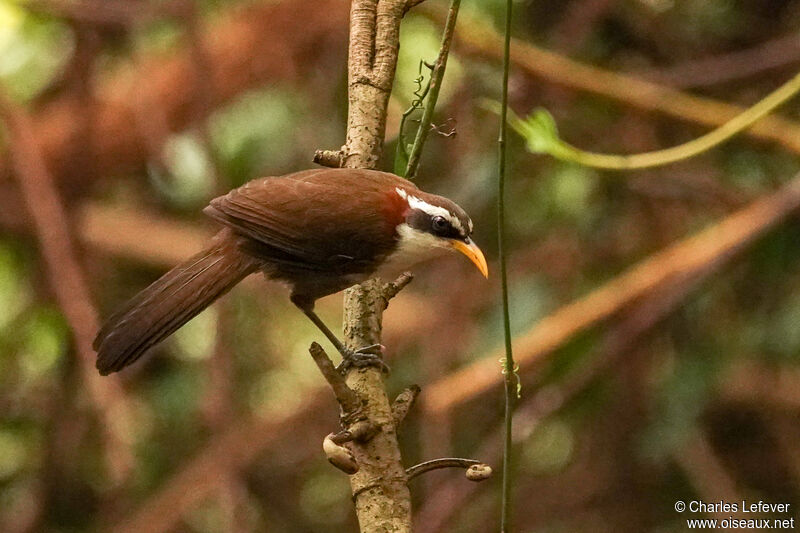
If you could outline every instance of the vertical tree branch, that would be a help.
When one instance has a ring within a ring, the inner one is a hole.
[[[354,0],[351,5],[350,32],[350,45],[348,57],[348,88],[349,104],[344,166],[350,168],[375,168],[382,152],[386,120],[386,111],[394,76],[399,45],[399,26],[406,3],[398,0]]]
[[[351,370],[346,377],[348,386],[363,399],[363,412],[378,432],[367,442],[355,443],[352,450],[360,470],[351,477],[351,486],[361,531],[409,532],[411,528],[411,505],[406,473],[402,463],[391,406],[385,388],[382,372],[378,369],[372,367],[364,369]],[[385,304],[382,298],[381,281],[373,279],[345,291],[344,331],[347,344],[353,348],[380,342],[382,314]]]
[[[353,0],[351,6],[350,46],[348,57],[348,86],[349,102],[347,131],[343,162],[347,168],[375,168],[382,152],[386,120],[386,112],[395,70],[399,45],[399,27],[407,2],[396,0]],[[380,431],[366,442],[353,442],[352,450],[360,469],[350,480],[361,531],[406,532],[411,531],[411,506],[406,474],[402,464],[391,407],[380,370],[371,368],[351,369],[346,378],[348,386],[362,398],[365,416]],[[380,343],[382,315],[386,302],[382,293],[382,284],[376,279],[344,291],[344,331],[346,344],[353,349]]]

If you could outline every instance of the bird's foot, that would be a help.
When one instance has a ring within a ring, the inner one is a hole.
[[[389,374],[390,368],[383,360],[383,356],[382,352],[384,347],[380,344],[374,344],[355,350],[345,348],[342,361],[337,368],[341,373],[346,373],[351,367],[360,368],[371,366],[377,367],[383,372]]]

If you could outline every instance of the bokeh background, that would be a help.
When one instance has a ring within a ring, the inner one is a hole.
[[[305,350],[320,335],[288,301],[285,289],[253,276],[130,369],[109,379],[95,376],[90,343],[99,321],[171,266],[200,248],[215,229],[199,212],[209,199],[255,177],[308,168],[315,149],[335,149],[344,142],[348,3],[342,0],[295,1],[1,0],[0,5],[0,372],[0,529],[4,532],[342,532],[356,529],[346,476],[326,464],[321,439],[337,426],[337,407]],[[764,124],[695,159],[659,169],[626,173],[595,171],[527,152],[524,139],[511,135],[508,198],[511,307],[522,389],[516,432],[515,517],[518,532],[682,532],[688,515],[674,512],[675,500],[790,502],[792,512],[768,517],[795,518],[800,504],[800,226],[796,188],[785,188],[800,168],[800,102],[790,102]],[[791,77],[800,68],[800,0],[528,0],[516,2],[511,105],[522,116],[541,106],[553,113],[563,139],[594,152],[635,153],[679,144],[711,130]],[[418,266],[415,281],[391,304],[384,321],[392,393],[417,382],[424,392],[400,433],[406,465],[440,456],[472,457],[498,467],[502,397],[498,349],[501,339],[498,275],[486,282],[466,260],[453,256]],[[452,198],[469,210],[493,272],[497,272],[495,213],[497,119],[482,102],[499,96],[502,0],[465,0],[432,136],[422,162],[419,186]],[[498,479],[473,485],[457,471],[443,470],[412,481],[417,532],[480,532],[496,530],[499,501]],[[391,170],[399,118],[413,98],[420,59],[435,59],[445,1],[428,0],[406,16],[383,167]],[[319,302],[321,316],[332,325],[342,320],[340,295]]]

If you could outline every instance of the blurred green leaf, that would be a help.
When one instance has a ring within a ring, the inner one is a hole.
[[[10,477],[25,467],[29,457],[28,455],[29,443],[26,441],[25,436],[16,431],[0,428],[0,480]]]
[[[161,374],[147,382],[147,398],[151,406],[154,417],[153,422],[159,430],[169,429],[170,435],[177,435],[183,431],[200,430],[192,424],[203,392],[202,380],[199,374],[185,364],[178,370],[172,371]]]
[[[556,122],[553,116],[546,109],[538,108],[522,120],[512,120],[512,127],[521,135],[525,138],[528,150],[533,153],[543,154],[553,154],[557,152],[561,143]]]
[[[515,337],[525,332],[548,311],[552,302],[550,287],[541,275],[533,274],[524,277],[516,277],[510,280],[511,284],[509,288],[509,307],[512,335]],[[495,306],[485,322],[482,334],[478,336],[480,343],[473,352],[477,355],[483,353],[500,345],[503,341],[503,319],[502,310]]]
[[[163,195],[172,203],[181,208],[195,208],[205,204],[213,193],[214,187],[213,164],[200,137],[191,131],[171,136],[164,145],[163,161],[169,174],[168,176],[163,176],[156,167],[151,165],[149,175],[152,182],[159,192]]]
[[[26,100],[33,98],[54,79],[67,64],[74,50],[74,38],[67,25],[54,19],[33,16],[16,4],[3,0],[0,4],[0,81],[15,98]]]
[[[301,93],[272,88],[247,93],[228,106],[214,113],[210,119],[209,126],[213,144],[221,164],[225,168],[225,172],[233,181],[232,185],[239,185],[261,174],[264,168],[287,169],[294,158],[296,147],[304,144],[298,142],[294,133],[296,123],[306,120],[308,105],[303,99]]]
[[[19,354],[19,363],[22,369],[24,377],[28,380],[35,380],[49,373],[57,364],[65,354],[69,345],[69,329],[63,317],[58,310],[51,308],[38,308],[27,321],[24,327],[24,341]]]
[[[409,159],[409,154],[413,146],[413,143],[407,143],[405,146],[405,151],[401,150],[396,150],[395,157],[393,167],[393,172],[399,176],[403,176],[407,168]],[[402,142],[401,138],[398,142]]]
[[[731,182],[740,189],[744,191],[749,191],[753,193],[763,190],[765,186],[769,185],[769,174],[766,165],[768,160],[763,153],[745,148],[728,153],[725,163],[726,170],[723,175],[726,180]]]
[[[174,20],[167,17],[162,17],[154,20],[144,25],[135,25],[133,29],[132,38],[133,44],[137,54],[142,56],[163,53],[173,49],[180,41],[185,32],[184,26],[176,19]]]
[[[529,472],[540,475],[559,471],[564,469],[569,464],[575,448],[575,439],[574,432],[568,424],[562,421],[555,419],[542,422],[533,433],[523,444],[521,448],[521,457],[522,467]]]
[[[349,485],[344,477],[325,464],[324,469],[314,472],[307,476],[300,493],[300,508],[309,520],[328,529],[330,525],[343,522],[351,511],[346,506],[342,505],[342,501],[349,496]]]
[[[177,347],[176,354],[184,360],[201,360],[209,358],[213,353],[216,341],[218,315],[215,306],[208,308],[187,323],[174,334],[174,343]]]
[[[551,186],[552,210],[567,217],[575,219],[586,218],[589,210],[589,204],[597,183],[596,174],[593,170],[581,166],[570,164],[558,165],[552,177],[548,180]]]
[[[700,349],[690,355],[679,357],[672,372],[662,384],[658,393],[658,401],[649,426],[645,431],[641,440],[641,452],[646,457],[656,459],[662,458],[682,446],[695,430],[696,422],[704,409],[710,394],[716,375],[717,366],[714,359]]]
[[[559,161],[548,161],[536,181],[512,183],[508,186],[513,190],[507,201],[508,225],[513,234],[522,235],[528,238],[533,234],[552,230],[554,224],[567,224],[579,230],[591,231],[596,222],[597,212],[600,206],[595,197],[602,181],[597,179],[597,171],[587,167]]]
[[[15,250],[9,245],[0,240],[0,332],[10,324],[30,302],[32,295],[23,270],[24,266]]]
[[[412,10],[401,26],[401,39],[402,45],[399,52],[393,94],[403,102],[405,108],[410,105],[418,88],[416,81],[420,74],[420,60],[433,64],[439,53],[441,34],[441,29],[424,17],[414,15]],[[457,56],[451,53],[448,59],[446,76],[443,81],[437,104],[437,109],[442,109],[450,99],[458,87],[464,71],[463,67]],[[423,72],[427,79],[430,73],[428,69],[423,67]],[[413,142],[413,132],[408,140]],[[409,130],[414,131],[413,126]]]
[[[765,354],[777,360],[800,362],[800,300],[795,297],[788,297],[782,306],[765,316],[750,318],[751,329],[755,329],[761,344],[752,348],[758,353],[763,350]]]

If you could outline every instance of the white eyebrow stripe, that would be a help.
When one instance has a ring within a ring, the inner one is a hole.
[[[462,232],[463,232],[463,227],[460,220],[446,209],[442,207],[430,204],[414,196],[409,194],[404,190],[398,187],[396,190],[399,196],[408,201],[409,208],[418,209],[432,216],[441,216],[448,220],[453,227]]]

